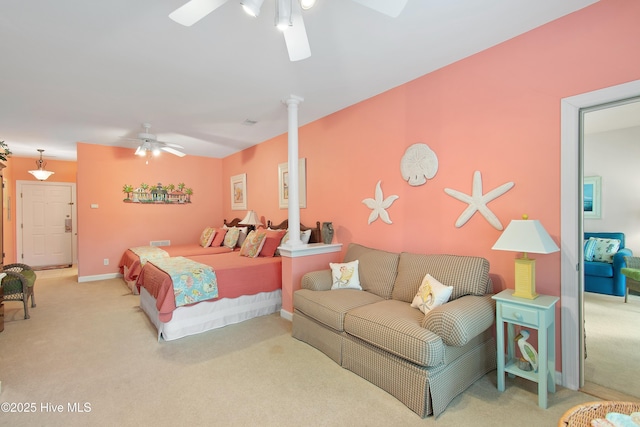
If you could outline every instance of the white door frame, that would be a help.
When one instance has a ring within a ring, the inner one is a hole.
[[[562,385],[567,388],[576,390],[583,385],[582,364],[583,309],[582,260],[582,241],[581,198],[582,170],[580,114],[581,109],[640,96],[640,79],[631,82],[561,99],[561,332],[562,354]]]
[[[72,256],[73,264],[77,266],[77,226],[78,228],[77,215],[76,184],[77,183],[63,182],[40,181],[36,182],[27,180],[16,180],[16,219],[15,223],[16,229],[16,247],[17,251],[16,256],[16,262],[22,262],[23,237],[22,220],[23,209],[22,204],[22,195],[23,185],[41,185],[46,186],[50,185],[67,186],[71,189],[71,199],[72,205],[71,209],[72,229]]]

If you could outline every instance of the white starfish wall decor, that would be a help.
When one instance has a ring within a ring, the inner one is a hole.
[[[396,195],[392,195],[384,199],[383,193],[381,187],[381,181],[378,181],[375,191],[375,199],[367,198],[362,201],[368,208],[373,209],[368,219],[368,224],[370,224],[379,218],[384,222],[388,224],[393,224],[386,209],[388,209],[395,200],[400,197]]]
[[[475,171],[473,177],[473,182],[472,195],[468,195],[456,190],[445,188],[445,193],[469,205],[458,218],[455,224],[458,228],[464,225],[476,212],[480,212],[491,225],[498,230],[502,230],[503,226],[497,217],[487,206],[489,202],[504,194],[514,186],[513,182],[505,183],[483,195],[482,180],[480,171]]]

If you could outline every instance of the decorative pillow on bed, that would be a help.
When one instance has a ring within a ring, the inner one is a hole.
[[[201,234],[199,242],[202,247],[206,247],[210,246],[213,240],[216,233],[216,232],[215,228],[208,227],[204,229],[204,230]]]
[[[227,229],[223,228],[217,228],[216,231],[215,235],[212,242],[211,242],[210,246],[214,247],[218,247],[222,246],[225,237],[227,232]]]
[[[236,245],[237,247],[241,247],[244,242],[244,241],[248,235],[248,227],[238,227],[240,232],[238,238],[237,244]]]
[[[247,236],[244,241],[241,247],[240,252],[240,256],[253,257],[251,258],[257,257],[261,250],[265,242],[266,233],[259,233],[255,231],[251,231]]]
[[[358,269],[359,263],[359,259],[348,263],[330,263],[330,267],[332,272],[332,290],[341,289],[355,289],[362,290],[360,285]]]
[[[284,236],[287,232],[284,230],[268,230],[262,229],[258,231],[266,235],[264,243],[259,255],[261,257],[273,257]]]
[[[311,230],[309,229],[310,230],[301,231],[300,234],[300,238],[303,244],[308,244],[310,239],[311,234]],[[285,244],[289,239],[289,232],[287,229],[286,233],[282,239],[281,244]]]
[[[238,241],[238,239],[240,234],[240,230],[236,227],[230,227],[232,228],[227,228],[227,231],[224,240],[223,246],[233,249],[234,249]]]
[[[420,287],[412,302],[411,307],[418,308],[425,314],[434,308],[444,304],[448,301],[452,293],[453,287],[444,285],[429,274],[427,274],[424,278]]]

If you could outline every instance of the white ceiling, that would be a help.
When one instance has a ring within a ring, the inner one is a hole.
[[[273,25],[274,0],[265,0],[260,17],[252,19],[243,12],[238,0],[231,0],[192,27],[182,27],[167,17],[187,0],[3,0],[0,4],[0,139],[6,141],[16,156],[38,157],[37,148],[45,149],[45,156],[68,161],[76,158],[76,142],[132,147],[137,144],[121,140],[123,136],[133,137],[140,131],[141,122],[149,122],[160,140],[184,145],[186,154],[220,158],[287,132],[287,113],[282,101],[292,94],[305,98],[298,111],[301,126],[478,52],[589,5],[597,0],[410,0],[400,17],[393,19],[349,0],[318,0],[316,6],[303,14],[312,54],[311,58],[298,62],[289,62],[283,37]],[[246,119],[258,121],[253,127],[244,124]]]

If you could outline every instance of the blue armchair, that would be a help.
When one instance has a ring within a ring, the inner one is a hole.
[[[620,240],[620,247],[617,253],[613,257],[613,263],[590,261],[584,261],[584,285],[585,291],[616,296],[625,296],[626,286],[626,277],[621,273],[621,269],[626,267],[625,256],[632,256],[632,251],[625,247],[625,237],[624,233],[618,232],[600,232],[598,233],[590,232],[584,234],[585,240],[594,237],[609,239],[616,239]]]

